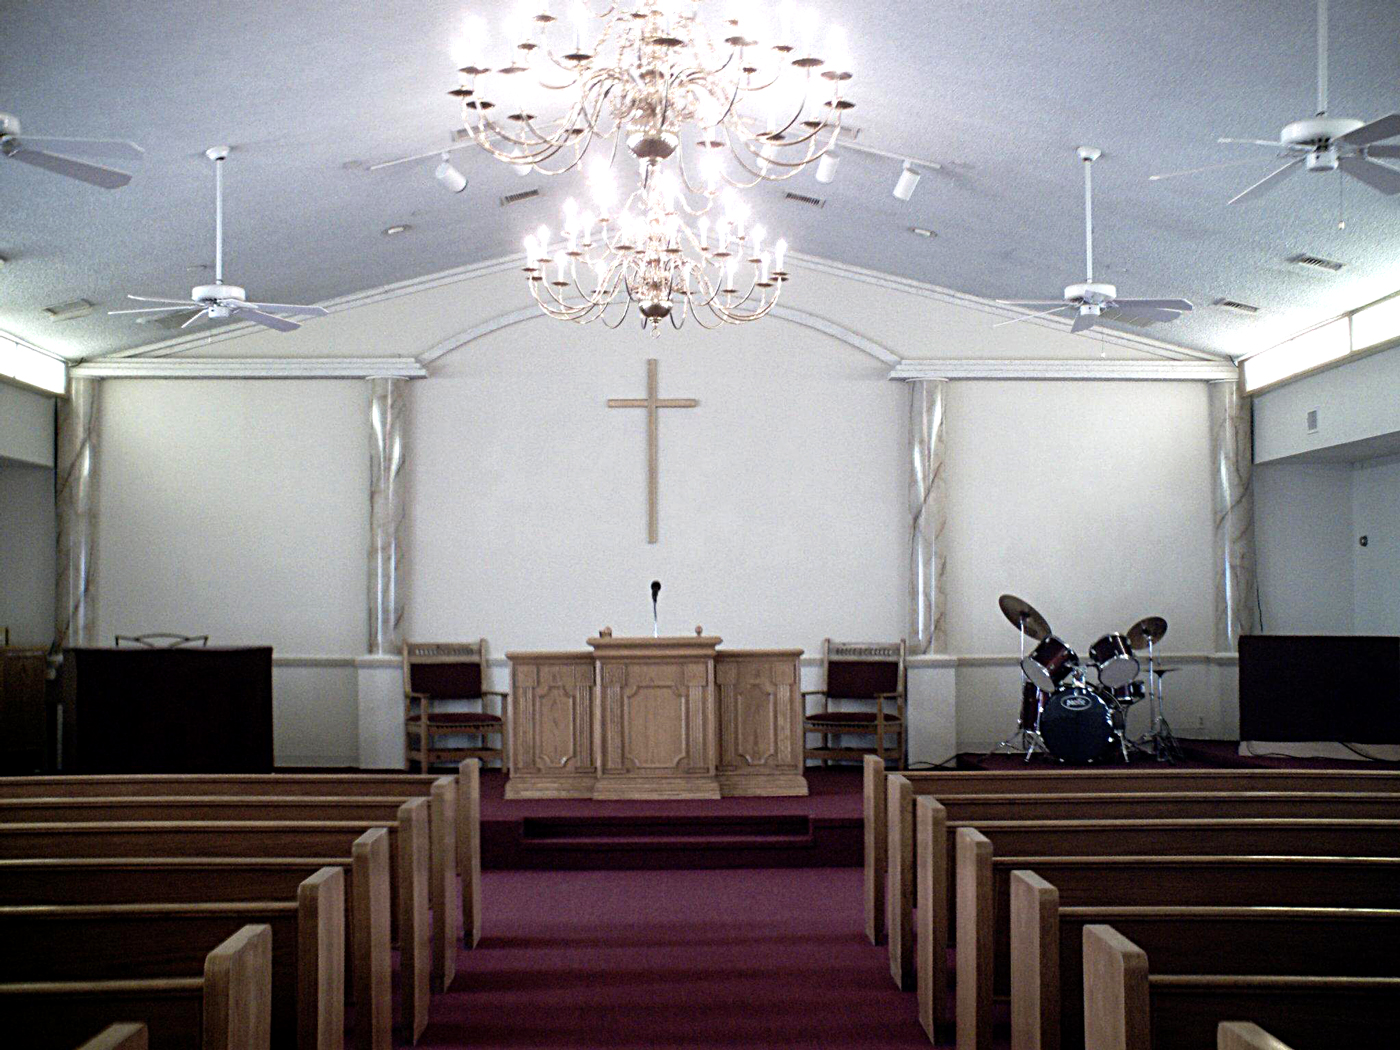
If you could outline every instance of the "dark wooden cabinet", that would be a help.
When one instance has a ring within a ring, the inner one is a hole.
[[[0,774],[31,774],[51,771],[53,750],[51,739],[54,722],[48,715],[46,696],[47,650],[0,647]]]
[[[232,648],[210,647],[167,649],[129,648],[78,648],[66,650],[61,675],[64,771],[75,773],[266,773],[273,768],[272,699],[272,648],[266,647]]]

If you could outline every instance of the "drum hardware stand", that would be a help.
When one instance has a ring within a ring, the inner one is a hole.
[[[1033,755],[1039,753],[1049,754],[1035,726],[1024,725],[1018,713],[1018,730],[1011,736],[1001,741],[992,749],[992,753],[1024,753],[1024,761],[1028,763]],[[1018,627],[1020,635],[1020,658],[1018,664],[1023,684],[1029,684],[1029,679],[1026,675],[1022,664],[1025,658],[1025,617],[1023,613],[1018,620]]]
[[[1163,692],[1162,676],[1155,668],[1155,657],[1153,639],[1148,636],[1148,674],[1147,678],[1151,723],[1151,731],[1134,742],[1138,748],[1153,755],[1161,762],[1175,762],[1183,759],[1183,753],[1166,719],[1163,708]]]

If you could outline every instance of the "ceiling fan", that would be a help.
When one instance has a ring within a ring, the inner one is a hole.
[[[1355,118],[1328,117],[1328,24],[1327,20],[1328,0],[1318,0],[1318,102],[1316,116],[1292,122],[1282,129],[1278,141],[1252,139],[1218,138],[1218,143],[1264,146],[1278,150],[1277,158],[1287,158],[1285,163],[1231,199],[1229,204],[1261,195],[1301,169],[1316,172],[1340,171],[1387,195],[1400,194],[1400,170],[1379,162],[1377,158],[1400,159],[1400,144],[1376,144],[1400,135],[1400,113],[1393,113],[1368,123]],[[1150,176],[1151,181],[1256,162],[1251,159]]]
[[[75,158],[69,154],[78,153],[125,161],[140,161],[145,151],[133,142],[121,140],[22,135],[19,120],[10,114],[0,113],[0,155],[105,189],[117,189],[129,183],[132,177],[128,172]]]
[[[1118,298],[1115,285],[1093,281],[1093,243],[1091,166],[1101,155],[1101,151],[1091,147],[1078,147],[1077,154],[1084,166],[1085,202],[1086,281],[1065,287],[1063,300],[999,301],[1011,305],[1029,308],[1035,312],[996,323],[995,327],[1072,310],[1076,313],[1070,332],[1077,333],[1091,328],[1102,319],[1137,319],[1162,322],[1176,320],[1183,313],[1193,310],[1193,304],[1188,300],[1179,298],[1157,299],[1134,299]]]
[[[197,306],[196,311],[179,328],[185,328],[202,318],[223,319],[233,316],[284,332],[299,329],[301,324],[281,314],[323,316],[328,313],[323,307],[246,301],[245,288],[223,283],[223,235],[222,166],[229,153],[227,145],[208,149],[205,155],[214,162],[216,197],[215,222],[216,245],[215,284],[193,287],[188,300],[165,299],[128,295],[127,299],[168,305],[109,311],[109,315],[177,313]]]

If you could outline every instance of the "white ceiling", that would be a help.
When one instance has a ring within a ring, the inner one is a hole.
[[[1098,275],[1130,296],[1188,296],[1198,312],[1151,334],[1190,348],[1239,354],[1400,288],[1400,202],[1349,181],[1345,188],[1346,231],[1337,230],[1339,175],[1301,175],[1258,201],[1226,208],[1230,196],[1270,170],[1271,153],[1259,149],[1258,164],[1165,182],[1148,182],[1150,173],[1248,157],[1248,147],[1216,147],[1216,136],[1267,137],[1314,110],[1314,0],[1019,0],[1015,3],[803,0],[845,25],[857,66],[852,120],[868,145],[941,162],[906,205],[889,195],[899,164],[848,153],[832,186],[817,186],[810,173],[758,196],[755,211],[799,251],[991,298],[1052,298],[1083,274],[1082,185],[1073,147],[1089,143],[1105,150],[1095,172]],[[367,165],[444,144],[457,119],[449,45],[469,9],[497,24],[505,3],[428,0],[390,4],[184,0],[0,0],[5,45],[0,104],[34,134],[129,137],[148,151],[130,186],[109,193],[10,161],[0,165],[0,328],[74,358],[102,354],[168,338],[166,329],[105,316],[128,293],[176,297],[211,279],[212,177],[203,149],[226,142],[235,148],[226,168],[226,279],[246,285],[250,298],[311,303],[513,253],[527,229],[557,222],[559,204],[575,187],[534,174],[524,179],[474,150],[455,155],[471,185],[453,196],[430,177],[431,161],[368,173]],[[1331,113],[1369,120],[1400,108],[1400,4],[1393,0],[1331,0]],[[1346,263],[1337,276],[1315,277],[1283,261],[1301,251]],[[81,297],[99,304],[89,318],[51,323],[42,308]],[[539,184],[548,197],[502,211],[499,196]],[[1254,319],[1207,305],[1219,295],[1259,305]],[[784,188],[827,197],[823,210],[782,201]],[[397,238],[380,232],[396,222],[413,226]],[[938,231],[931,241],[908,232],[913,225]]]

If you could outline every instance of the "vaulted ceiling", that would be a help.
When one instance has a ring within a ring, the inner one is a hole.
[[[1189,296],[1197,312],[1151,335],[1189,348],[1239,354],[1400,288],[1400,201],[1334,175],[1299,175],[1262,199],[1226,207],[1228,198],[1272,169],[1269,150],[1215,145],[1219,135],[1266,139],[1315,109],[1314,0],[1020,0],[1016,3],[804,0],[847,29],[858,75],[851,88],[860,143],[941,163],[906,204],[890,196],[899,163],[848,152],[831,186],[819,186],[810,175],[756,192],[755,211],[801,252],[991,298],[1054,298],[1083,272],[1081,171],[1072,150],[1085,143],[1105,151],[1095,170],[1097,271],[1127,296]],[[538,223],[554,224],[574,178],[520,177],[474,149],[454,155],[470,186],[453,196],[431,177],[431,160],[369,172],[371,164],[445,145],[458,121],[450,47],[469,9],[497,24],[506,5],[492,0],[379,3],[170,0],[4,0],[0,104],[34,134],[130,138],[148,150],[129,187],[107,192],[8,161],[0,167],[0,328],[77,359],[169,338],[168,329],[104,315],[129,293],[176,297],[213,278],[212,180],[206,147],[232,144],[226,175],[227,279],[246,286],[251,298],[312,303],[509,254]],[[1369,119],[1400,110],[1400,4],[1392,0],[1331,0],[1331,114]],[[1256,164],[1150,183],[1149,174],[1253,156]],[[43,308],[81,298],[98,304],[89,317],[53,323]],[[1346,264],[1326,276],[1285,261],[1300,252]],[[537,185],[544,198],[503,209],[498,198]],[[1253,318],[1208,305],[1220,296],[1260,307]],[[824,198],[822,209],[783,200],[787,189]]]

